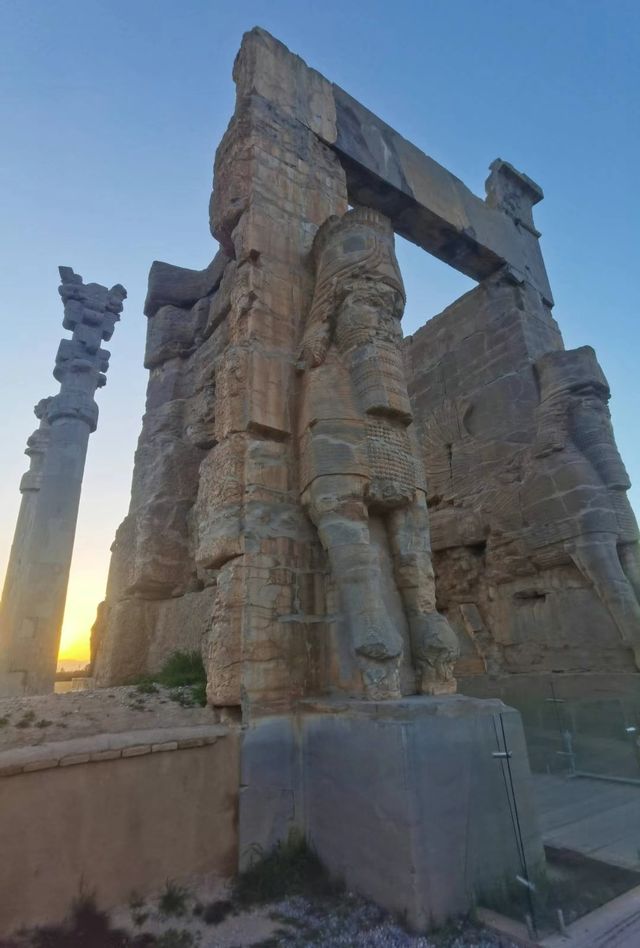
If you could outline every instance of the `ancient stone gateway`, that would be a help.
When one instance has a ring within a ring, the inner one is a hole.
[[[123,307],[126,292],[120,284],[109,289],[98,284],[84,284],[81,276],[68,267],[60,267],[61,286],[59,290],[64,306],[63,328],[73,331],[72,339],[61,339],[53,375],[61,384],[57,396],[41,400],[34,410],[41,426],[28,438],[26,453],[30,458],[30,468],[21,481],[22,500],[5,581],[0,612],[0,696],[47,693],[53,689],[88,439],[97,426],[98,407],[94,399],[96,389],[105,384],[110,353],[101,347],[102,341],[110,339]]]
[[[519,717],[499,703],[455,695],[455,675],[469,677],[540,661],[554,668],[559,651],[583,668],[605,655],[613,667],[633,670],[638,648],[637,531],[625,494],[628,482],[613,442],[606,406],[608,388],[591,350],[564,351],[531,211],[543,194],[531,180],[500,159],[492,164],[485,201],[263,31],[247,33],[235,64],[236,110],[216,156],[210,226],[222,249],[204,272],[153,263],[145,309],[149,322],[145,363],[150,371],[146,410],[134,469],[130,511],[116,535],[106,597],[93,630],[92,651],[96,680],[106,686],[155,669],[177,648],[202,648],[207,671],[209,703],[245,725],[241,755],[240,860],[257,844],[267,847],[295,826],[302,827],[328,865],[358,889],[422,927],[468,907],[475,892],[544,861],[526,784],[528,768]],[[393,248],[394,230],[478,281],[480,285],[406,341],[399,330],[405,292]],[[522,812],[523,844],[514,844],[499,767],[496,715],[503,715]]]

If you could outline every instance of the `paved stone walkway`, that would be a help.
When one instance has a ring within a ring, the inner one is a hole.
[[[640,786],[585,778],[566,778],[555,775],[533,774],[534,788],[538,806],[543,838],[546,845],[568,849],[613,865],[640,871]],[[640,948],[640,935],[635,945]]]
[[[567,937],[559,934],[548,937],[540,943],[543,948],[640,948],[640,888],[636,888],[614,900],[570,926]]]

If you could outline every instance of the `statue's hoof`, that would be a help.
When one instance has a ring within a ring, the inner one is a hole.
[[[362,634],[356,634],[354,638],[355,652],[360,656],[377,661],[385,661],[397,658],[402,653],[402,640],[398,632],[391,625],[387,628],[379,624],[369,626],[362,630]]]
[[[430,660],[437,655],[447,656],[454,660],[459,656],[459,645],[457,635],[445,617],[437,612],[416,615],[412,616],[410,621],[411,635],[415,656]]]

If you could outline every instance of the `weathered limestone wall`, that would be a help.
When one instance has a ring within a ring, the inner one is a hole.
[[[211,618],[213,594],[211,573],[197,568],[195,560],[196,536],[193,509],[197,496],[200,465],[214,443],[215,367],[226,345],[227,331],[218,311],[220,300],[219,287],[228,259],[220,253],[205,271],[192,271],[163,264],[152,265],[145,311],[149,319],[145,360],[149,373],[146,408],[134,464],[130,509],[115,538],[106,595],[92,633],[92,655],[99,684],[124,682],[148,671],[155,672],[175,649],[199,650]]]
[[[216,704],[243,704],[254,711],[289,707],[307,688],[312,667],[307,655],[325,609],[321,579],[325,558],[299,502],[297,467],[294,445],[296,371],[303,319],[312,299],[313,277],[309,256],[315,232],[328,216],[347,210],[346,179],[337,158],[315,135],[334,123],[329,83],[267,34],[253,33],[246,37],[233,69],[237,90],[236,111],[217,153],[211,209],[212,232],[233,260],[229,270],[228,347],[219,366],[215,448],[202,466],[198,501],[199,543],[197,556],[200,566],[217,569],[217,595],[207,657],[210,699]]]
[[[328,216],[347,210],[345,177],[337,158],[314,134],[331,124],[330,85],[270,37],[259,32],[246,40],[233,69],[237,88],[237,109],[217,154],[211,210],[212,229],[223,249],[210,293],[202,294],[203,277],[158,263],[152,269],[146,311],[150,318],[146,364],[151,369],[146,412],[135,464],[130,512],[116,538],[106,601],[95,629],[94,651],[98,683],[121,681],[146,669],[168,651],[201,641],[209,674],[209,698],[215,704],[286,707],[304,692],[310,672],[308,649],[325,612],[323,581],[324,555],[300,504],[294,445],[296,369],[303,317],[310,304],[314,277],[308,259],[315,232]],[[307,109],[307,127],[300,122],[301,109]]]
[[[633,649],[640,640],[640,612],[616,551],[631,561],[637,554],[637,529],[624,491],[627,486],[608,421],[606,383],[590,349],[564,353],[560,333],[544,301],[532,288],[514,283],[508,274],[486,280],[420,329],[406,344],[412,378],[411,393],[425,456],[438,603],[459,631],[463,652],[457,667],[458,677],[504,672],[634,670]],[[582,450],[581,431],[595,444],[606,443],[605,456],[618,458],[613,493]],[[583,420],[586,390],[588,404],[595,399],[594,422]],[[553,393],[544,379],[553,371]]]
[[[98,903],[103,909],[127,903],[133,890],[145,895],[160,889],[169,878],[184,882],[189,876],[210,873],[229,878],[237,866],[237,803],[239,768],[237,735],[220,727],[208,726],[104,735],[0,753],[0,836],[3,845],[0,866],[0,935],[9,935],[21,927],[60,922],[81,890],[96,893]]]
[[[464,644],[458,676],[544,667],[578,671],[594,667],[632,671],[634,649],[640,654],[640,570],[635,523],[626,499],[627,476],[615,448],[606,410],[608,387],[590,349],[564,355],[531,208],[543,198],[539,186],[500,158],[492,163],[483,199],[259,28],[245,35],[235,64],[236,110],[216,155],[210,228],[223,249],[204,272],[154,263],[147,301],[149,390],[133,480],[131,508],[116,537],[107,594],[94,630],[93,654],[98,684],[121,682],[157,667],[175,648],[203,649],[211,704],[258,713],[287,711],[300,697],[338,691],[354,695],[378,686],[396,697],[416,691],[414,663],[428,679],[454,687],[450,667],[457,648],[447,618]],[[334,272],[322,263],[324,235],[345,230],[344,261],[366,235],[355,233],[358,213],[376,230],[393,229],[482,283],[406,342],[406,374],[397,368],[401,288],[383,260]],[[422,471],[412,484],[416,496],[382,496],[401,487],[399,455],[413,464],[415,449],[390,450],[390,437],[414,442],[417,430],[427,473],[432,538],[436,554],[438,603],[434,600]],[[377,499],[371,487],[376,455],[385,457],[387,483]],[[362,658],[389,667],[379,681],[363,685]],[[354,433],[366,414],[370,437],[364,462]],[[316,312],[324,309],[324,339],[317,345]],[[408,377],[413,407],[401,408]],[[389,385],[392,399],[368,392]],[[363,207],[344,216],[349,202]]]

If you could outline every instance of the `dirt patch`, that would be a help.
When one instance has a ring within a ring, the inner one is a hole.
[[[144,729],[210,724],[216,723],[216,712],[209,707],[183,706],[190,701],[189,689],[172,689],[157,685],[151,694],[136,686],[131,686],[19,698],[0,699],[0,751],[61,741],[104,733],[113,734]]]

